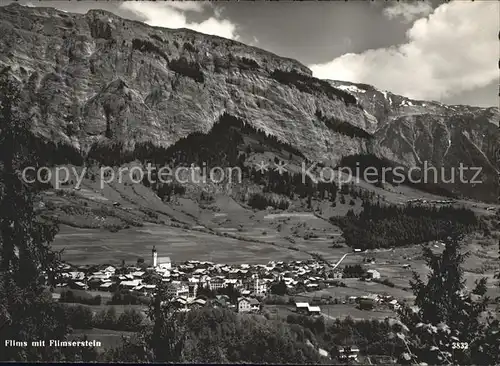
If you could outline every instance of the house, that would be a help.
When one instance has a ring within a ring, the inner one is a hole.
[[[401,306],[396,299],[389,301],[389,305],[393,310],[397,310],[400,309]]]
[[[251,311],[259,311],[260,309],[260,303],[257,299],[253,298],[248,299],[250,300]]]
[[[315,283],[308,283],[306,286],[307,291],[314,291],[318,289],[319,285]]]
[[[121,288],[128,289],[130,290],[135,288],[140,285],[142,281],[137,279],[135,280],[131,280],[121,281],[119,285]]]
[[[295,308],[296,312],[301,313],[306,313],[308,312],[309,304],[306,302],[296,302],[295,304]]]
[[[207,301],[201,298],[198,298],[191,302],[190,301],[189,307],[193,309],[204,307],[206,305]]]
[[[87,280],[87,284],[90,290],[95,290],[99,289],[99,288],[102,283],[106,283],[104,281],[98,278],[93,278],[88,281]],[[106,280],[106,282],[111,282],[108,280]]]
[[[156,285],[154,284],[147,284],[143,286],[143,292],[147,295],[152,295],[156,289]]]
[[[173,297],[188,297],[189,295],[189,286],[182,282],[178,281],[172,281],[170,285],[168,286],[167,291],[167,295]]]
[[[247,289],[254,293],[257,296],[263,296],[266,294],[267,290],[267,284],[263,281],[256,275],[252,275],[251,281],[249,283],[247,287]]]
[[[100,292],[101,291],[105,291],[112,292],[116,289],[116,284],[112,282],[104,282],[106,283],[102,283],[99,287]]]
[[[358,308],[361,310],[372,310],[375,306],[375,302],[373,299],[365,297],[358,299]]]
[[[229,307],[230,303],[229,301],[229,297],[228,297],[224,295],[217,295],[216,299],[213,299],[212,302],[212,306],[215,307],[225,308]]]
[[[321,314],[321,310],[319,306],[309,306],[307,310],[308,314],[311,315],[319,315]]]
[[[135,278],[142,278],[145,274],[145,272],[143,271],[135,271],[137,272],[132,272],[131,275]]]
[[[177,307],[179,309],[183,308],[187,308],[188,304],[188,302],[187,298],[183,297],[178,297],[172,301],[173,305]]]
[[[241,287],[240,281],[237,279],[226,279],[224,283],[225,288],[226,287],[230,285],[234,287],[232,288],[237,288]]]
[[[108,273],[113,273],[113,275],[116,271],[116,268],[112,266],[110,266],[106,267],[104,270],[103,268],[103,272],[107,273],[110,272]]]
[[[74,272],[65,273],[66,276],[64,277],[68,277],[74,280],[83,280],[85,277],[85,273],[80,271],[72,271]]]
[[[343,277],[343,272],[338,270],[334,270],[331,274],[330,277],[334,279],[342,279]]]
[[[358,360],[359,348],[355,346],[345,346],[347,347],[342,347],[338,349],[339,357],[340,360],[349,360],[357,362]]]
[[[328,352],[328,351],[325,350],[321,348],[318,348],[318,352],[320,355],[320,356],[328,358],[330,358],[330,356]]]
[[[81,282],[74,282],[73,286],[74,286],[75,289],[87,290],[88,288],[88,287],[85,283]]]
[[[215,291],[225,287],[225,282],[224,278],[220,277],[216,277],[209,281],[209,286],[210,290]]]
[[[158,257],[157,262],[157,266],[161,269],[165,270],[170,270],[172,267],[171,261],[170,257]]]
[[[381,273],[376,270],[371,269],[367,271],[367,272],[371,279],[380,279],[381,277]]]
[[[239,299],[238,297],[237,307],[237,311],[240,312],[247,312],[256,311],[260,310],[260,305],[259,301],[253,298],[248,298],[240,297]]]
[[[199,287],[198,282],[189,281],[188,279],[188,285],[189,297],[195,298],[197,295],[198,289]]]

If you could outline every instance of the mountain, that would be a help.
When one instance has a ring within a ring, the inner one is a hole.
[[[31,8],[14,4],[0,8],[0,70],[16,78],[22,89],[22,99],[36,135],[58,144],[72,145],[82,156],[99,147],[117,144],[127,150],[133,150],[138,143],[150,142],[156,146],[168,147],[196,132],[208,133],[223,116],[231,116],[299,151],[308,159],[336,167],[344,157],[370,155],[410,168],[427,161],[449,170],[459,164],[481,167],[484,184],[480,189],[469,184],[453,184],[450,189],[457,193],[489,201],[496,199],[498,169],[495,165],[495,148],[500,147],[499,108],[483,108],[464,106],[447,106],[436,102],[416,101],[365,85],[315,79],[308,68],[298,62],[237,42],[184,29],[170,29],[151,27],[140,22],[126,20],[106,11],[92,10],[85,14],[72,14],[50,8]]]

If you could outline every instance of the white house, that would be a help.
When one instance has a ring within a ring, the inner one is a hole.
[[[267,285],[264,281],[260,280],[258,276],[257,275],[253,275],[251,281],[248,286],[248,290],[249,290],[258,296],[262,296],[266,294],[267,290]]]
[[[64,273],[63,275],[64,277],[68,277],[74,280],[83,280],[85,277],[85,273],[78,271],[74,271],[72,272]]]
[[[321,310],[319,306],[309,306],[307,310],[309,315],[319,315],[321,314]]]
[[[115,273],[116,269],[116,268],[112,266],[110,266],[106,267],[104,270],[103,268],[103,272],[107,273],[109,272],[111,273]]]
[[[138,279],[134,280],[122,281],[120,283],[120,287],[122,287],[128,289],[132,289],[138,286],[142,283],[142,281]]]
[[[186,284],[180,281],[172,281],[170,285],[168,286],[167,290],[167,294],[172,297],[186,297],[186,299],[189,295],[189,286]]]
[[[359,348],[355,346],[350,346],[352,347],[344,347],[339,349],[339,358],[342,360],[349,359],[353,361],[357,362],[358,358]]]
[[[297,302],[295,303],[296,311],[299,312],[307,312],[309,307],[309,304],[306,302]]]
[[[238,299],[237,308],[238,312],[249,312],[251,311],[251,307],[250,302],[248,298],[240,298]]]
[[[74,283],[77,288],[87,290],[88,288],[88,287],[85,283],[81,282],[76,282]]]
[[[260,302],[253,298],[246,298],[242,297],[238,299],[238,303],[237,308],[238,312],[243,312],[258,311],[260,308]]]
[[[209,281],[209,286],[210,290],[215,291],[220,289],[226,287],[224,278],[222,277],[215,277]]]
[[[394,310],[398,310],[402,307],[401,306],[396,299],[389,301],[389,303],[390,307]]]
[[[158,257],[157,262],[157,267],[163,270],[171,270],[172,266],[170,257]]]

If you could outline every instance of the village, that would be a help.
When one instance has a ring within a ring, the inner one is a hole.
[[[170,257],[161,257],[153,246],[150,263],[140,258],[135,265],[117,267],[111,265],[93,266],[85,265],[76,267],[64,263],[61,269],[62,279],[57,287],[90,292],[125,293],[148,301],[156,294],[158,282],[166,284],[167,297],[181,312],[208,305],[228,308],[238,312],[260,312],[266,304],[272,303],[270,297],[282,295],[298,295],[302,293],[308,293],[331,287],[346,286],[340,281],[345,277],[357,277],[364,281],[380,281],[381,274],[375,269],[363,271],[361,266],[346,266],[342,271],[338,267],[338,263],[333,267],[314,259],[288,262],[278,261],[271,261],[266,264],[243,264],[237,265],[217,264],[212,262],[191,260],[178,264],[173,264]],[[400,306],[398,301],[392,296],[368,293],[364,296],[352,296],[340,299],[324,298],[323,303],[350,304],[364,310],[371,310],[378,304],[396,311]],[[318,305],[303,301],[297,301],[292,304],[296,313],[312,316],[326,315]]]

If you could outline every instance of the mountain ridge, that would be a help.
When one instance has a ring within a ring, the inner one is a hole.
[[[119,143],[131,151],[137,143],[150,142],[165,148],[195,132],[209,132],[224,114],[228,114],[298,149],[309,159],[335,166],[345,156],[360,154],[374,154],[411,168],[426,159],[436,166],[451,167],[464,160],[487,168],[484,178],[489,188],[479,196],[466,187],[457,187],[465,193],[483,199],[493,199],[496,182],[494,157],[500,141],[498,108],[486,108],[466,106],[450,106],[435,102],[417,101],[363,84],[315,79],[308,68],[299,62],[235,41],[187,30],[151,27],[138,21],[126,20],[104,10],[91,10],[85,14],[72,14],[49,8],[35,8],[11,5],[0,8],[0,29],[4,35],[0,45],[0,68],[8,68],[23,88],[22,99],[35,133],[52,141],[72,145],[84,155],[96,144]],[[370,139],[361,134],[350,136],[339,132],[339,124],[364,131]]]

